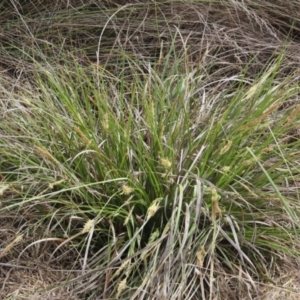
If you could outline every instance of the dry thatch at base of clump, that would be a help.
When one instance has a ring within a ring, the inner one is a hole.
[[[283,260],[282,264],[278,265],[275,273],[271,278],[273,282],[267,283],[260,283],[258,291],[259,291],[258,295],[254,300],[270,299],[271,300],[279,300],[284,299],[295,300],[299,299],[300,291],[300,280],[299,261],[291,260]]]
[[[56,257],[50,261],[49,259],[56,245],[53,242],[44,240],[39,242],[37,233],[32,232],[32,236],[19,236],[18,231],[17,224],[13,224],[12,219],[1,217],[0,224],[0,299],[7,300],[75,300],[79,299],[73,292],[74,286],[63,284],[72,278],[76,273],[74,266],[75,253],[71,253],[65,249]],[[67,268],[72,270],[65,270]]]
[[[219,297],[215,298],[218,299],[261,300],[282,300],[280,299],[298,300],[300,292],[300,280],[299,263],[294,260],[288,259],[282,261],[280,265],[276,265],[276,269],[273,274],[268,274],[268,280],[265,282],[254,282],[249,278],[243,278],[243,286],[238,278],[225,274],[217,278],[219,290],[218,289]]]
[[[70,286],[66,287],[63,286],[57,290],[54,291],[52,290],[53,286],[66,280],[66,276],[62,276],[58,272],[54,272],[49,270],[43,270],[40,268],[35,271],[26,270],[22,269],[12,269],[4,273],[4,268],[0,270],[0,276],[2,285],[0,291],[0,298],[4,300],[75,300],[79,299],[74,295]]]

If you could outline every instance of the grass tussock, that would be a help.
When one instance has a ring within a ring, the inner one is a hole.
[[[0,51],[1,55],[0,175],[0,236],[0,274],[4,279],[1,292],[2,299],[40,299],[71,296],[80,299],[259,299],[266,295],[276,298],[297,295],[297,286],[286,287],[277,277],[294,271],[293,264],[299,260],[299,120],[299,58],[295,53],[300,41],[297,1],[286,2],[261,0],[244,2],[236,1],[60,1],[55,4],[41,1],[9,2],[1,11]],[[21,286],[17,279],[22,270],[31,279]],[[38,274],[48,274],[39,278],[42,284],[34,285]],[[276,283],[276,293],[270,287]]]

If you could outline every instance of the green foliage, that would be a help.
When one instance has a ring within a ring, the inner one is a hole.
[[[287,109],[284,104],[298,96],[299,88],[292,74],[279,77],[287,54],[283,51],[270,60],[252,80],[245,79],[251,70],[253,56],[234,76],[217,78],[224,73],[216,61],[190,63],[191,52],[179,29],[174,31],[167,27],[172,38],[167,51],[161,51],[156,59],[137,59],[137,55],[123,49],[109,51],[117,60],[114,65],[97,57],[97,63],[85,59],[84,63],[77,61],[77,50],[63,49],[59,55],[47,53],[50,48],[33,45],[30,52],[20,48],[1,50],[13,57],[15,52],[22,53],[31,67],[28,73],[30,84],[10,94],[11,108],[6,108],[5,117],[0,122],[1,217],[5,217],[8,212],[17,220],[22,214],[29,228],[20,230],[26,234],[32,234],[34,241],[28,247],[43,243],[49,238],[63,240],[51,254],[51,260],[63,245],[76,250],[74,269],[78,268],[78,262],[83,260],[82,273],[67,281],[67,285],[76,282],[74,292],[87,298],[154,299],[180,299],[211,299],[221,291],[228,291],[234,282],[250,292],[256,285],[256,281],[267,278],[272,272],[282,256],[297,257],[299,248],[299,197],[297,188],[299,181],[299,140],[297,134],[300,108],[295,100]],[[66,16],[67,10],[55,11],[48,21],[63,20],[73,22],[85,12],[85,21],[93,11],[80,6],[71,20]],[[112,20],[116,16],[123,20],[136,11],[129,4],[107,12]],[[100,36],[117,39],[115,35],[106,31],[108,20],[100,31]],[[160,14],[164,6],[148,4]],[[163,19],[155,19],[153,26],[159,26]],[[55,38],[55,31],[48,33]],[[221,277],[228,279],[226,284]]]

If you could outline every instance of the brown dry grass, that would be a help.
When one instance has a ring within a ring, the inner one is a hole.
[[[76,300],[77,298],[72,291],[73,286],[65,286],[64,283],[74,277],[77,272],[73,270],[65,270],[69,267],[70,269],[74,267],[73,260],[76,256],[74,250],[73,253],[66,249],[62,249],[62,252],[57,255],[54,260],[50,260],[51,254],[57,245],[51,241],[29,245],[37,239],[37,235],[33,230],[19,240],[20,235],[18,233],[22,227],[29,225],[25,220],[20,220],[16,222],[10,218],[1,217],[0,224],[0,291],[0,299],[26,299],[43,300],[47,299],[52,300]],[[54,286],[57,289],[53,290]],[[27,246],[28,248],[24,251]]]
[[[277,272],[273,275],[272,280],[273,282],[268,284],[266,283],[259,285],[259,291],[258,296],[253,299],[258,300],[279,300],[284,299],[295,300],[299,299],[300,291],[300,280],[299,261],[294,261],[284,260],[281,265],[277,267]]]
[[[4,267],[0,272],[0,276],[2,284],[0,292],[0,299],[32,300],[74,300],[79,299],[72,292],[72,288],[68,286],[69,287],[62,287],[57,290],[53,291],[52,288],[60,282],[65,281],[66,277],[61,275],[56,272],[51,272],[51,270],[43,270],[39,268],[35,271],[17,269],[6,272]]]
[[[0,30],[0,40],[3,45],[9,45],[13,40],[16,53],[12,56],[2,55],[1,66],[11,74],[22,71],[29,71],[30,62],[28,57],[22,53],[23,63],[17,55],[17,47],[28,47],[28,53],[32,52],[32,46],[40,47],[48,59],[58,59],[55,55],[56,51],[71,49],[77,59],[83,62],[87,60],[94,62],[98,60],[107,66],[111,64],[115,66],[119,59],[119,51],[123,50],[137,58],[146,61],[157,62],[172,45],[175,39],[175,46],[179,52],[184,52],[188,49],[188,63],[197,65],[214,66],[215,77],[221,78],[241,72],[251,59],[247,76],[254,78],[264,65],[279,53],[289,33],[293,38],[289,43],[287,51],[286,62],[283,66],[286,72],[291,72],[300,62],[297,52],[300,39],[300,19],[297,1],[272,1],[264,0],[248,1],[244,4],[236,0],[211,3],[171,1],[104,1],[94,7],[87,0],[85,6],[81,6],[82,1],[75,0],[57,3],[55,7],[44,4],[43,9],[31,1],[18,10],[29,19],[25,27],[20,19],[10,28]],[[45,21],[37,14],[40,9],[45,14],[51,11],[53,18]],[[9,18],[16,17],[16,12],[12,10],[9,15],[3,17]],[[67,21],[61,23],[60,18],[66,17]],[[81,8],[85,13],[80,14],[77,6]],[[57,12],[61,9],[65,9],[61,15]],[[32,37],[38,37],[34,42]],[[38,61],[44,59],[40,57]]]

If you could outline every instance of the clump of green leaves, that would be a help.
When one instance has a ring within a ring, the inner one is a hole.
[[[116,295],[123,298],[141,298],[145,290],[160,298],[165,288],[169,289],[168,296],[188,294],[203,298],[214,295],[219,290],[226,290],[239,278],[239,284],[254,287],[261,274],[269,274],[283,253],[293,257],[297,254],[298,212],[298,190],[289,187],[297,182],[298,170],[296,166],[298,141],[286,138],[298,126],[297,103],[286,109],[282,109],[283,103],[298,93],[298,88],[287,80],[277,84],[276,73],[281,60],[274,61],[249,87],[240,78],[240,86],[229,93],[230,85],[222,92],[205,92],[205,75],[187,67],[182,68],[175,64],[164,77],[158,75],[155,64],[142,71],[139,64],[124,55],[124,62],[129,66],[130,80],[123,73],[117,78],[99,66],[80,67],[66,64],[63,68],[51,71],[39,67],[36,72],[36,93],[24,93],[19,103],[20,108],[9,113],[18,126],[10,126],[8,122],[2,122],[6,133],[1,139],[1,156],[5,157],[1,164],[2,175],[12,191],[17,191],[17,196],[4,200],[1,211],[19,211],[31,206],[30,218],[40,214],[39,226],[49,228],[47,233],[56,238],[67,238],[62,244],[78,248],[78,255],[84,258],[84,273],[73,280],[88,279],[90,286],[94,283],[92,274],[96,272],[99,284],[89,291],[94,295]],[[78,286],[78,294],[85,291],[85,281]],[[73,219],[82,220],[74,227]],[[153,289],[153,282],[161,283]],[[57,223],[63,230],[57,232]]]

